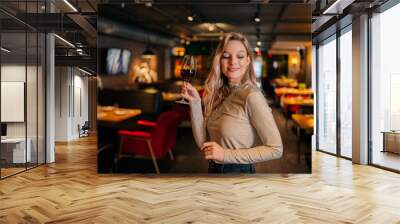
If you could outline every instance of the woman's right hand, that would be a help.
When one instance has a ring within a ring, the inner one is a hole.
[[[186,82],[185,81],[182,87],[181,94],[182,97],[190,102],[193,101],[201,100],[201,98],[198,91],[197,91],[195,87],[193,87],[190,83]]]

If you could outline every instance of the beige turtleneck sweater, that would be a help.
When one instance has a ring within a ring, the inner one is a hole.
[[[247,84],[242,84],[238,85],[231,85],[231,93],[208,117],[205,125],[202,110],[201,100],[190,101],[192,125],[194,137],[199,148],[205,141],[214,141],[221,145],[224,149],[224,164],[250,164],[280,158],[283,153],[283,148],[280,134],[275,122],[273,116],[264,96],[260,90]]]

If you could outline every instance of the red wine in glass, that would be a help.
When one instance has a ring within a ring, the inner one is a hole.
[[[181,75],[184,80],[184,81],[189,82],[190,82],[190,80],[194,77],[195,73],[195,71],[191,69],[181,69]]]
[[[180,72],[181,76],[185,82],[190,82],[194,77],[196,73],[196,64],[195,57],[191,55],[185,55],[182,61],[182,65],[181,70]],[[189,103],[182,98],[181,100],[177,101],[176,102],[176,103],[187,104]]]

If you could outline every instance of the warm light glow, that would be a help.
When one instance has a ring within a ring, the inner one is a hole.
[[[183,47],[176,47],[172,48],[172,55],[177,56],[184,56],[185,52],[185,48]]]
[[[262,20],[258,17],[256,17],[255,16],[254,21],[258,23],[259,22]]]
[[[293,58],[292,57],[291,62],[293,65],[297,65],[299,61],[298,60],[297,58]]]
[[[194,20],[193,16],[189,16],[188,15],[187,20],[191,22],[192,21]]]
[[[208,30],[211,32],[215,30],[215,29],[214,25],[210,24],[212,25],[209,25]]]
[[[150,59],[156,56],[152,55],[142,55],[141,58],[144,59]]]
[[[261,46],[262,42],[261,44],[261,41],[257,41],[256,45],[259,46]]]

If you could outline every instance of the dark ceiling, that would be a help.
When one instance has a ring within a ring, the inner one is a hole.
[[[307,4],[281,4],[287,2],[304,2],[295,0],[282,1],[273,1],[281,3],[264,3],[260,0],[215,0],[211,1],[205,0],[190,1],[176,0],[156,0],[152,1],[136,0],[124,1],[108,0],[68,0],[80,12],[73,12],[63,0],[54,1],[55,12],[46,14],[45,1],[23,1],[1,0],[0,7],[14,13],[15,17],[41,31],[62,33],[68,37],[86,36],[88,44],[95,47],[95,38],[90,30],[97,29],[97,10],[99,14],[118,22],[131,26],[139,27],[145,30],[153,31],[169,37],[182,38],[193,41],[200,40],[218,40],[221,33],[234,31],[246,34],[254,45],[257,40],[263,41],[264,46],[270,46],[275,40],[296,40],[303,41],[310,40],[311,22],[311,6]],[[2,30],[14,31],[23,27],[12,18],[1,18]],[[257,23],[253,20],[257,12],[262,22]],[[195,15],[194,21],[190,22],[186,19],[190,15]],[[83,19],[79,20],[72,18],[76,13]],[[142,2],[153,2],[150,7]],[[85,25],[79,24],[82,20],[88,21]],[[108,3],[107,5],[101,4],[99,8],[97,3]],[[93,29],[87,29],[88,25]],[[81,34],[70,34],[74,32]],[[141,2],[136,4],[131,2]],[[26,10],[30,14],[25,14]],[[82,42],[81,38],[77,41]]]
[[[73,44],[80,43],[86,55],[91,56],[90,63],[95,62],[97,18],[97,13],[113,21],[146,31],[153,32],[178,42],[183,40],[196,41],[216,41],[222,33],[235,31],[245,33],[254,47],[257,40],[262,41],[262,50],[270,47],[275,41],[311,41],[311,4],[301,4],[305,1],[291,0],[272,0],[268,1],[260,0],[196,0],[192,1],[180,0],[131,0],[127,1],[105,0],[67,0],[71,5],[76,8],[77,12],[67,5],[64,0],[51,0],[53,11],[49,13],[50,9],[46,5],[44,0],[25,1],[7,0],[0,0],[0,24],[2,33],[10,33],[3,36],[5,42],[15,41],[13,54],[17,54],[17,48],[25,45],[24,39],[12,38],[20,32],[24,32],[27,28],[31,31],[48,32],[55,32]],[[62,56],[67,51],[71,52],[68,45],[56,37],[56,55]],[[257,13],[262,21],[255,23],[254,18]],[[188,15],[195,15],[192,22],[187,20]],[[30,54],[30,48],[35,49],[35,46],[31,45],[26,53]],[[151,2],[151,6],[147,3]]]
[[[200,40],[216,40],[220,37],[221,33],[232,32],[240,32],[246,34],[249,38],[250,42],[255,45],[255,42],[259,39],[266,46],[277,40],[285,40],[304,41],[311,40],[311,8],[309,4],[280,4],[276,3],[260,4],[243,3],[227,4],[218,3],[208,4],[154,4],[150,7],[140,4],[115,4],[99,5],[99,17],[104,17],[126,25],[138,27],[172,37],[182,38],[193,41]],[[187,16],[195,15],[193,21],[188,21]],[[257,13],[261,21],[257,23],[254,19]]]

